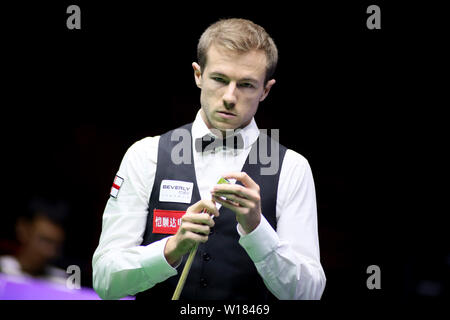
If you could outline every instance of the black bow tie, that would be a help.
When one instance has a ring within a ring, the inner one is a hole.
[[[244,145],[242,136],[239,132],[238,134],[226,137],[226,139],[220,139],[213,136],[207,135],[201,138],[197,138],[195,141],[195,150],[198,152],[203,152],[207,151],[214,150],[219,147],[223,147],[225,149],[229,148],[235,150],[239,149],[243,149]]]

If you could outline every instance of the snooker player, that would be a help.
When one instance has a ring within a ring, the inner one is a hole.
[[[313,177],[309,164],[303,156],[271,139],[264,139],[254,119],[259,103],[266,98],[275,82],[272,77],[277,63],[278,53],[274,42],[262,27],[244,19],[227,19],[216,22],[205,30],[198,43],[198,61],[192,64],[196,84],[201,90],[200,101],[201,107],[192,123],[158,136],[145,138],[132,145],[125,154],[117,174],[104,212],[101,237],[93,258],[93,286],[103,299],[114,299],[137,294],[138,299],[171,299],[188,253],[198,243],[198,250],[180,299],[217,300],[320,299],[324,289],[326,280],[320,260],[315,192]],[[190,132],[191,161],[181,163],[173,159],[173,151],[178,142],[173,137],[177,129]],[[263,174],[263,165],[256,148],[268,147],[278,159],[281,166],[272,174]],[[230,136],[235,144],[215,143],[215,148],[204,148],[205,142],[228,140]],[[231,180],[233,184],[216,184],[220,177]],[[256,161],[249,160],[251,154],[256,155]]]

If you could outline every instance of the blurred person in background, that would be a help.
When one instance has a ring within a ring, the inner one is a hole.
[[[0,272],[8,275],[25,276],[41,279],[62,284],[66,284],[67,275],[66,271],[53,265],[54,261],[60,256],[61,250],[65,237],[65,223],[68,217],[69,209],[66,203],[59,201],[54,201],[36,197],[32,199],[25,214],[18,218],[15,226],[17,239],[19,243],[17,250],[13,254],[9,255],[0,256]]]

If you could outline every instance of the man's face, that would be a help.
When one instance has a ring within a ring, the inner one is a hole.
[[[26,255],[26,259],[29,265],[30,271],[40,271],[48,263],[53,259],[56,258],[63,243],[65,235],[62,228],[45,217],[39,216],[30,221],[21,221],[19,227],[19,238],[22,243],[22,254]]]
[[[272,79],[264,86],[266,70],[267,60],[264,52],[255,50],[241,54],[229,51],[212,45],[207,52],[207,63],[203,71],[197,63],[193,63],[194,73],[197,86],[201,89],[201,114],[203,119],[209,128],[214,128],[224,131],[228,129],[233,129],[242,128],[249,124],[258,109],[259,102],[263,101],[269,92],[271,87],[276,81]]]

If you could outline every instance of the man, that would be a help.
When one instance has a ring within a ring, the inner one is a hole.
[[[17,252],[13,255],[7,255],[0,257],[0,272],[11,275],[32,277],[65,285],[67,277],[65,270],[56,267],[52,265],[53,261],[58,257],[65,238],[64,223],[68,214],[68,207],[62,202],[58,203],[40,198],[34,198],[30,203],[29,207],[25,215],[21,216],[16,223],[16,232],[19,245]]]
[[[279,299],[320,299],[325,285],[325,276],[320,263],[314,183],[309,165],[305,158],[260,134],[254,119],[259,103],[266,98],[275,82],[272,78],[278,58],[276,46],[264,29],[250,21],[242,19],[228,19],[216,22],[203,33],[198,43],[198,63],[193,63],[195,82],[201,90],[201,107],[193,123],[160,136],[146,138],[134,144],[125,155],[115,180],[103,217],[103,227],[99,245],[93,257],[93,286],[102,298],[113,299],[138,293],[138,298],[171,299],[188,254],[197,242],[199,247],[180,299],[208,299],[265,300],[275,297]],[[275,173],[263,174],[261,156],[256,150],[269,146],[281,165]],[[175,159],[179,133],[188,131],[192,136],[189,142],[194,148],[185,151],[189,161],[181,162]],[[233,184],[216,184],[220,177],[237,182]],[[201,146],[213,139],[215,148]],[[224,144],[232,137],[236,145]],[[176,230],[175,221],[181,222]]]

